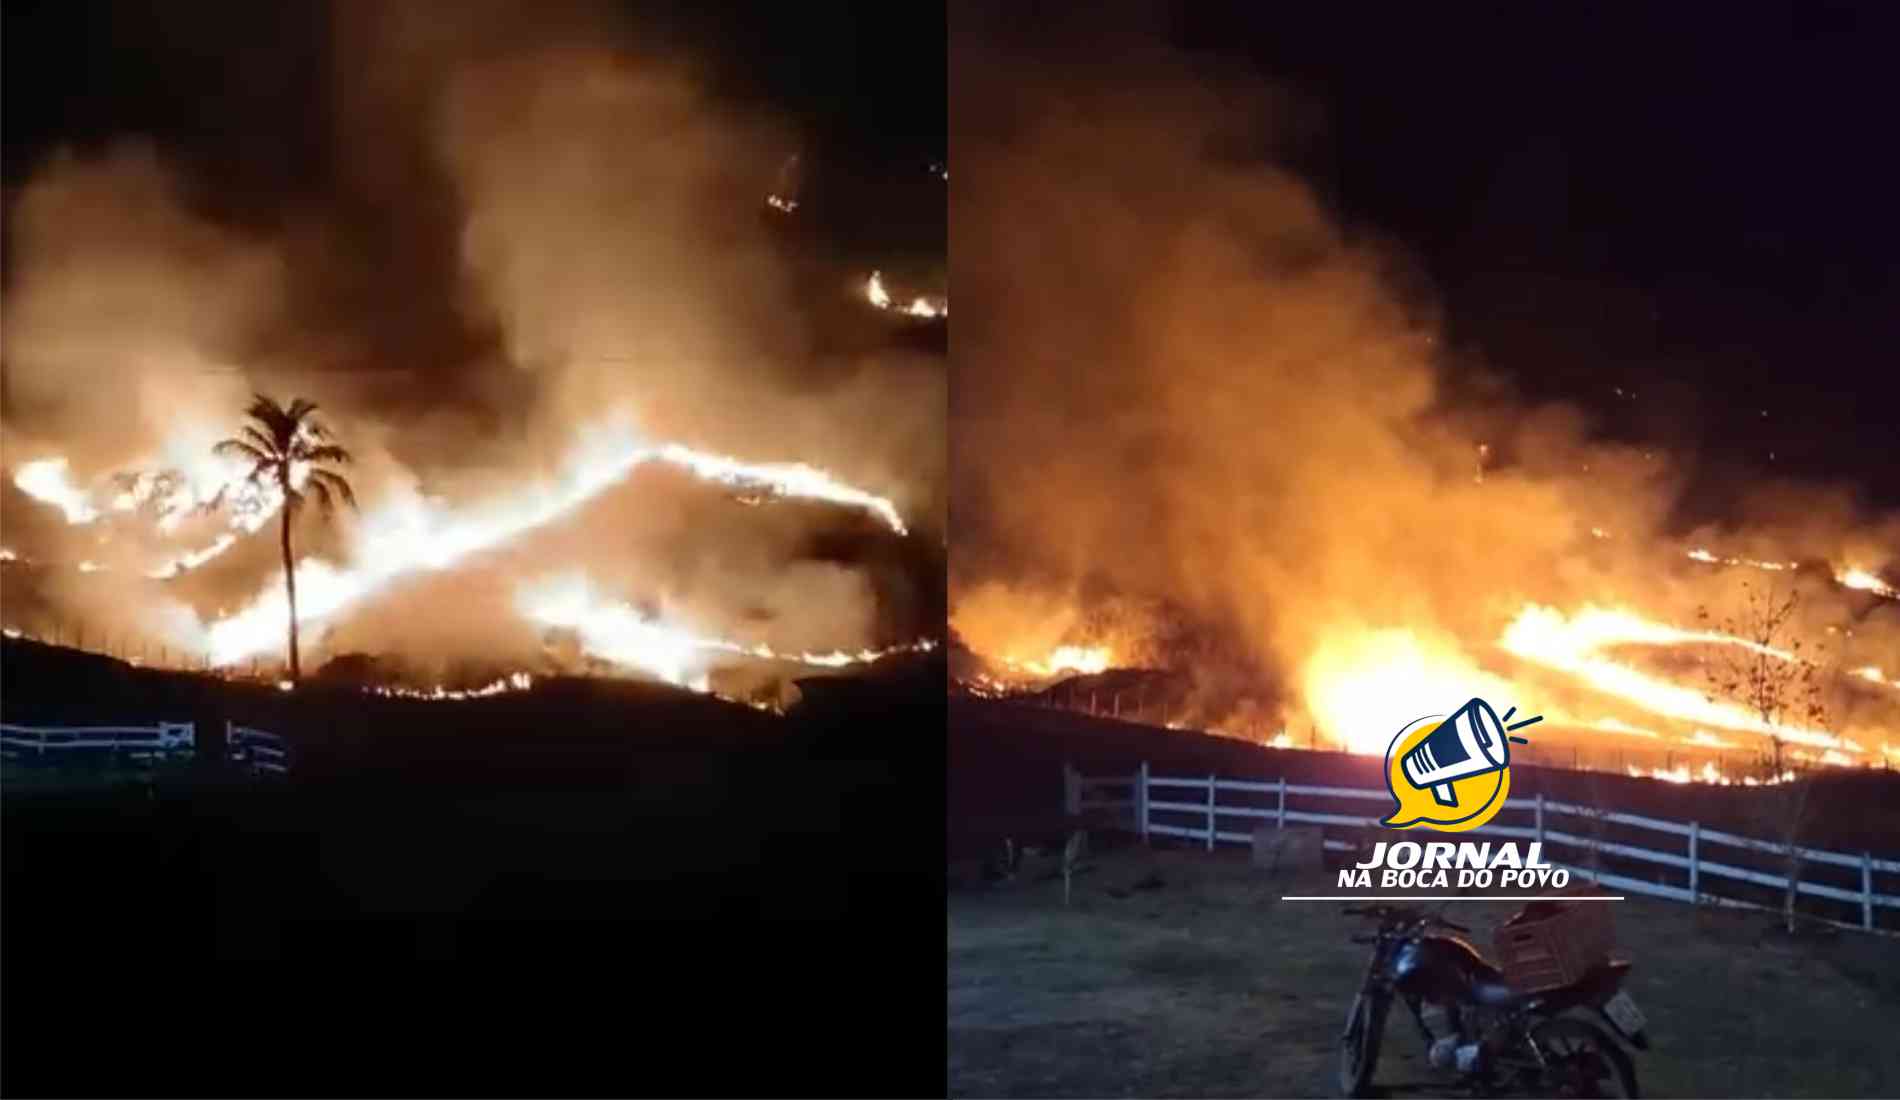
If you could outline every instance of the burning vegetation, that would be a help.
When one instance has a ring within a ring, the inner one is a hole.
[[[866,300],[875,308],[925,320],[948,318],[947,302],[941,299],[930,299],[923,297],[914,297],[908,305],[901,305],[894,301],[884,285],[881,271],[873,271],[866,283]]]
[[[1888,764],[1900,750],[1899,517],[1869,509],[1851,483],[1754,485],[1721,523],[1689,518],[1682,499],[1695,454],[1606,442],[1581,407],[1532,402],[1448,341],[1427,289],[1396,252],[1345,223],[1288,163],[1310,119],[1276,89],[1213,79],[1172,57],[1126,48],[1114,82],[1035,59],[1003,63],[996,48],[959,81],[956,283],[972,307],[958,336],[951,427],[958,533],[951,560],[951,626],[963,653],[952,674],[973,693],[1032,697],[1166,725],[1224,732],[1264,742],[1376,752],[1416,715],[1475,696],[1534,706],[1548,718],[1528,760],[1626,770],[1678,781],[1774,782],[1793,766]],[[1746,581],[1794,602],[1764,633],[1741,628]],[[1136,692],[1093,675],[1119,667],[1163,670],[1172,687]],[[1761,687],[1788,677],[1802,685],[1801,705],[1763,705]],[[1739,661],[1749,676],[1710,676]]]
[[[713,95],[687,67],[659,59],[611,8],[576,2],[561,14],[458,11],[453,35],[417,34],[428,5],[337,9],[331,173],[315,191],[291,183],[239,193],[191,157],[134,140],[52,157],[10,202],[5,375],[4,621],[8,633],[115,651],[155,664],[296,678],[285,635],[300,627],[306,665],[374,653],[406,677],[375,689],[436,699],[523,689],[533,676],[601,666],[704,691],[725,667],[769,680],[930,649],[940,637],[944,454],[942,363],[896,346],[835,352],[807,284],[814,261],[756,210],[762,189],[774,213],[791,216],[810,187],[784,118]],[[335,439],[240,432],[253,392],[318,402]],[[321,463],[345,444],[354,458],[347,476],[357,504],[323,525],[284,511],[305,493],[339,493]],[[261,459],[282,452],[286,461],[256,477]]]

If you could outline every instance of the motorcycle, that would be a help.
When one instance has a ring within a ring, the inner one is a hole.
[[[1377,932],[1350,938],[1374,949],[1341,1036],[1337,1083],[1345,1097],[1368,1096],[1393,1000],[1405,1003],[1426,1045],[1430,1066],[1455,1072],[1458,1085],[1476,1096],[1638,1097],[1635,1068],[1623,1044],[1640,1051],[1650,1048],[1643,1015],[1621,985],[1632,964],[1620,959],[1607,960],[1565,987],[1524,993],[1507,984],[1501,972],[1460,936],[1471,930],[1418,907],[1384,906],[1346,907],[1342,914],[1376,919]],[[1445,1032],[1438,1035],[1428,1026],[1421,1005],[1444,1010]]]

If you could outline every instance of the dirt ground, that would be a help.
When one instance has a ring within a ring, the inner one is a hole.
[[[1334,1045],[1369,950],[1347,941],[1360,922],[1338,915],[1342,903],[1280,901],[1284,894],[1336,894],[1330,875],[1274,876],[1251,867],[1247,852],[1127,849],[1099,855],[1064,908],[1061,882],[1028,868],[1007,886],[956,885],[948,898],[948,1083],[950,1096],[1334,1096]],[[1619,949],[1636,963],[1627,988],[1649,1019],[1653,1049],[1632,1054],[1645,1096],[1892,1096],[1900,1093],[1900,941],[1848,932],[1794,947],[1773,937],[1767,913],[1703,911],[1653,898],[1614,903]],[[1395,1095],[1438,1095],[1408,1016],[1394,1010],[1375,1082]],[[1516,909],[1508,902],[1452,902],[1445,915],[1474,929],[1474,941],[1489,954],[1491,928]]]

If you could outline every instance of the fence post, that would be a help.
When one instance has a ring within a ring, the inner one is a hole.
[[[1861,866],[1863,928],[1870,930],[1874,928],[1871,853],[1864,850]]]
[[[1210,774],[1208,778],[1206,848],[1210,851],[1214,848],[1216,819],[1215,809],[1216,775]]]
[[[1793,909],[1799,898],[1798,884],[1802,867],[1799,847],[1791,843],[1787,848],[1788,861],[1787,885],[1783,903],[1786,916],[1792,926]]]
[[[1136,778],[1135,803],[1138,836],[1145,846],[1149,836],[1149,812],[1148,808],[1149,796],[1148,786],[1149,774],[1149,763],[1144,760],[1140,765]]]
[[[1699,889],[1698,851],[1699,847],[1699,822],[1691,821],[1688,839],[1688,883],[1692,905],[1699,905],[1700,898]]]
[[[1065,761],[1063,766],[1064,770],[1065,810],[1067,815],[1071,817],[1080,816],[1080,781],[1077,773],[1070,762]]]
[[[1278,782],[1277,829],[1284,830],[1286,826],[1286,809],[1287,787],[1286,779],[1283,775]]]
[[[1536,796],[1535,807],[1535,838],[1537,842],[1543,843],[1545,839],[1544,830],[1544,819],[1545,795],[1540,791]]]

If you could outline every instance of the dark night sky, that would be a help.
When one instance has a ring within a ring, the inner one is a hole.
[[[283,142],[308,138],[322,111],[328,5],[317,0],[286,0],[273,4],[188,0],[153,6],[96,0],[15,0],[7,5],[4,41],[7,178],[15,181],[35,155],[56,142],[138,132],[219,145],[276,132]],[[798,116],[823,137],[850,147],[884,149],[892,155],[941,155],[946,98],[941,8],[866,3],[719,5],[716,13],[693,11],[693,5],[619,4],[648,41],[663,42],[711,59],[724,87],[735,94],[757,96]]]
[[[1890,21],[1841,5],[1342,5],[1197,5],[1175,23],[1178,42],[1287,82],[1316,101],[1327,119],[1298,165],[1350,224],[1396,239],[1424,268],[1447,317],[1452,347],[1506,371],[1531,395],[1579,402],[1597,412],[1602,431],[1701,453],[1704,503],[1719,510],[1724,486],[1749,473],[1854,480],[1883,504],[1900,507],[1900,276],[1900,165],[1891,142],[1900,90]]]

